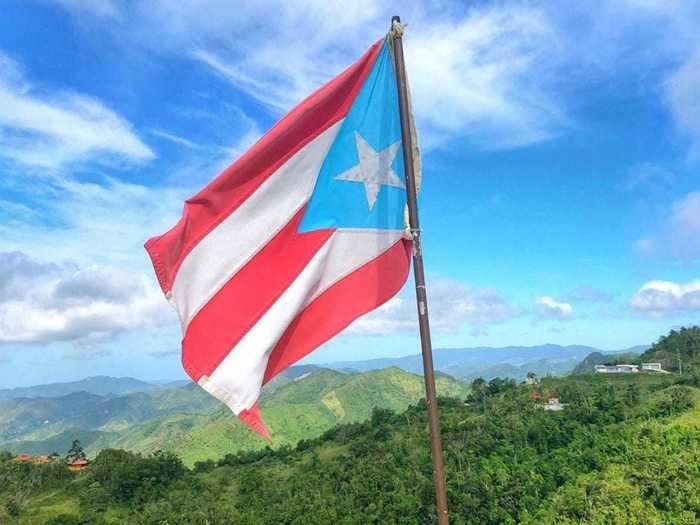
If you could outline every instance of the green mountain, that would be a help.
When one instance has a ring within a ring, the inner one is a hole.
[[[144,453],[166,450],[176,453],[190,466],[196,461],[217,458],[241,449],[257,449],[267,446],[267,442],[248,429],[223,406],[195,384],[177,388],[115,397],[94,396],[86,393],[79,393],[52,399],[22,399],[0,402],[0,447],[16,452],[49,453],[56,451],[63,453],[72,436],[80,439],[89,455],[94,455],[104,448],[114,447]],[[395,368],[352,374],[314,367],[296,367],[270,385],[261,400],[261,412],[272,434],[274,446],[294,445],[301,439],[313,438],[339,423],[349,423],[366,419],[375,407],[401,411],[424,396],[423,377]],[[467,385],[443,374],[437,374],[438,392],[442,395],[464,398],[468,392]]]
[[[81,392],[72,393],[64,396],[49,398],[24,398],[0,401],[0,442],[20,439],[39,442],[69,429],[96,430],[107,432],[118,432],[131,426],[156,417],[181,412],[209,413],[217,409],[219,404],[194,384],[179,388],[166,390],[157,390],[151,393],[138,392],[119,396],[102,396]]]
[[[671,330],[668,335],[663,336],[646,351],[641,356],[642,361],[647,362],[661,362],[664,369],[676,372],[678,371],[680,362],[686,372],[691,370],[700,371],[700,326],[693,326],[691,327],[684,327],[677,330]]]
[[[493,382],[478,404],[443,398],[439,404],[451,522],[467,525],[513,523],[532,525],[699,523],[700,510],[700,383],[683,376],[664,374],[630,374],[623,378],[585,375],[543,379],[538,387],[543,393],[558,392],[565,409],[559,412],[543,411],[531,396],[532,388],[512,382]],[[425,404],[417,404],[399,413],[375,409],[365,421],[335,425],[316,438],[302,441],[295,447],[276,447],[230,454],[188,470],[177,456],[165,452],[146,457],[115,449],[101,451],[87,470],[73,474],[62,464],[40,465],[16,464],[0,452],[0,523],[57,525],[176,524],[296,524],[435,523],[435,508]],[[365,404],[364,396],[345,398],[357,388],[376,388],[389,378],[399,396],[418,388],[414,379],[389,369],[373,376],[362,374],[352,376],[322,371],[286,384],[275,395],[285,408],[311,405],[311,397],[334,395],[340,403],[330,402],[334,408]]]
[[[589,374],[595,372],[595,366],[599,365],[617,363],[627,363],[634,364],[640,362],[640,357],[639,353],[629,352],[606,354],[599,352],[593,352],[573,368],[571,375]]]
[[[86,430],[78,428],[69,428],[42,440],[25,440],[0,444],[0,448],[8,451],[14,454],[19,454],[24,453],[34,455],[43,455],[55,453],[63,455],[69,450],[74,440],[79,440],[84,447],[97,441],[108,433],[92,430]]]

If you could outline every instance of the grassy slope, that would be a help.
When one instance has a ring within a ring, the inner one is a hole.
[[[273,446],[293,445],[301,439],[315,437],[337,424],[367,419],[374,407],[387,408],[400,412],[424,396],[423,378],[395,368],[350,375],[326,369],[321,369],[296,381],[289,382],[261,401],[262,414],[273,436]],[[215,459],[242,449],[256,449],[266,447],[268,443],[246,428],[226,409],[220,409],[210,416],[191,414],[178,414],[155,419],[121,433],[118,438],[95,442],[88,450],[93,453],[106,446],[118,447],[148,453],[160,448],[175,452],[190,466],[200,460]],[[440,373],[437,379],[439,394],[465,398],[468,389],[466,385]]]

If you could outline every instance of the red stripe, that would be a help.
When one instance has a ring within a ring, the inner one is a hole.
[[[284,117],[248,151],[195,196],[186,201],[182,218],[173,228],[164,234],[147,240],[145,246],[151,258],[160,286],[166,294],[170,289],[179,266],[194,246],[254,192],[263,182],[300,149],[346,115],[375,61],[384,39],[375,43],[361,59],[306,99]]]
[[[411,245],[409,241],[401,240],[372,261],[359,268],[329,288],[306,307],[290,325],[270,355],[263,383],[265,383],[333,337],[362,315],[378,307],[395,295],[405,283],[410,265],[410,255]]]
[[[298,211],[289,223],[219,290],[195,316],[189,323],[182,344],[182,360],[184,368],[193,380],[198,381],[202,375],[210,375],[237,343],[291,284],[316,253],[332,235],[333,230],[319,230],[306,233],[297,233],[298,226],[306,207]]]

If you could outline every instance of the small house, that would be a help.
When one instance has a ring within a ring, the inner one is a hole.
[[[90,462],[86,459],[76,459],[67,464],[70,471],[79,471],[84,469],[88,467],[89,463]]]
[[[55,460],[52,456],[44,455],[33,456],[33,455],[22,453],[15,457],[14,460],[16,462],[24,462],[36,464],[44,464],[51,463]]]
[[[561,403],[558,397],[551,396],[543,406],[544,410],[551,411],[560,411],[564,409],[566,405]]]

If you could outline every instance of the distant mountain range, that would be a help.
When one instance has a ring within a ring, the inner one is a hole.
[[[587,346],[578,345],[564,346],[547,344],[535,346],[484,347],[445,349],[436,349],[433,353],[434,366],[438,370],[467,382],[479,377],[489,380],[495,377],[511,377],[519,381],[523,380],[528,372],[534,372],[539,375],[564,375],[569,373],[585,358],[592,353],[611,355],[623,353],[642,353],[649,347],[640,346],[614,351],[605,351]],[[322,366],[338,370],[361,372],[395,366],[412,373],[422,374],[422,358],[420,354],[395,358],[382,358],[366,360],[329,363]]]
[[[51,398],[21,398],[0,401],[0,448],[17,453],[48,454],[54,452],[65,454],[73,439],[79,439],[90,455],[103,448],[116,447],[146,453],[161,449],[175,451],[188,465],[200,460],[215,458],[244,449],[262,448],[268,443],[244,427],[229,410],[194,384],[122,394],[98,395],[82,391]],[[401,411],[424,396],[423,377],[394,368],[351,374],[312,366],[291,367],[271,383],[261,401],[261,410],[273,436],[275,446],[286,444],[294,445],[299,439],[315,437],[337,424],[368,419],[374,406]],[[438,393],[463,398],[468,394],[468,385],[443,374],[437,374]]]
[[[27,398],[57,397],[77,392],[84,392],[97,395],[119,395],[136,392],[150,392],[187,382],[170,382],[163,384],[156,384],[129,377],[92,376],[78,381],[57,383],[8,389],[0,389],[0,400]]]
[[[247,429],[221,404],[192,382],[179,381],[156,384],[132,378],[92,377],[80,381],[0,390],[0,449],[37,454],[65,453],[73,439],[80,439],[89,454],[94,454],[102,448],[115,447],[146,453],[161,449],[174,451],[188,464],[245,449],[260,448],[268,444]],[[341,362],[323,366],[305,365],[290,367],[265,387],[261,401],[262,413],[273,435],[275,446],[294,444],[300,439],[315,437],[337,424],[367,419],[375,406],[401,411],[424,396],[421,355]],[[615,352],[604,352],[588,346],[541,345],[528,347],[437,349],[434,353],[439,393],[464,398],[469,391],[468,382],[476,378],[511,377],[520,381],[531,371],[541,375],[566,375],[583,361],[586,368],[606,357],[642,353],[648,347],[636,347]]]
[[[470,381],[477,377],[482,377],[488,380],[494,377],[510,377],[521,381],[529,371],[542,375],[564,375],[571,372],[588,354],[617,355],[623,353],[642,354],[649,346],[640,346],[614,351],[604,351],[592,347],[579,345],[565,346],[548,344],[536,346],[483,347],[444,349],[434,349],[435,369],[460,379]],[[139,392],[147,393],[187,385],[190,381],[184,380],[149,382],[129,377],[92,376],[79,381],[58,383],[8,389],[0,389],[0,400],[27,398],[52,398],[78,392],[100,395],[121,395]],[[292,367],[275,379],[272,384],[265,387],[267,392],[319,367],[346,372],[363,372],[391,367],[397,367],[414,374],[422,374],[422,358],[420,354],[394,358],[383,358],[329,363],[321,365],[299,365]]]

